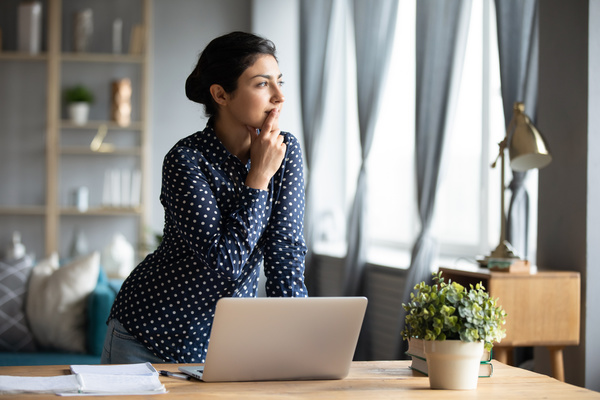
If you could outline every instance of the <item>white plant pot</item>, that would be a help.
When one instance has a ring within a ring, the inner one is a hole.
[[[68,109],[69,115],[72,122],[76,125],[84,125],[87,123],[89,114],[89,103],[85,102],[75,102],[69,104]]]
[[[424,341],[424,348],[427,361],[428,373],[431,389],[437,389],[472,390],[477,388],[480,361],[483,353],[483,342],[465,342],[458,340],[446,340],[442,341]]]

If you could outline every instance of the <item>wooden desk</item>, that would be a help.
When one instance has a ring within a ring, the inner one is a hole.
[[[580,329],[580,276],[579,272],[555,271],[541,271],[535,274],[522,274],[490,271],[486,268],[471,267],[473,268],[440,268],[446,280],[451,279],[463,285],[475,284],[481,281],[492,297],[497,298],[507,313],[506,336],[500,343],[495,345],[493,350],[494,358],[504,363],[512,363],[512,348],[520,346],[545,346],[549,349],[553,376],[557,379],[564,381],[563,347],[579,344]]]
[[[600,399],[600,393],[564,383],[547,376],[508,366],[494,360],[494,375],[490,378],[479,378],[477,390],[463,391],[430,390],[427,377],[408,368],[410,361],[392,361],[358,362],[353,363],[349,376],[344,380],[321,381],[210,383],[183,380],[175,378],[159,377],[168,390],[167,394],[143,396],[103,396],[102,399],[112,399],[145,398],[153,400],[182,399],[254,399],[258,400],[271,399],[358,399],[362,400],[393,399],[484,399],[488,400],[517,398],[538,399]],[[35,366],[33,367],[0,367],[0,375],[33,376],[53,376],[69,373],[68,366]],[[23,395],[2,395],[3,400],[16,399],[24,400],[59,399],[54,394],[25,394]],[[154,364],[156,369],[177,370],[177,364]]]

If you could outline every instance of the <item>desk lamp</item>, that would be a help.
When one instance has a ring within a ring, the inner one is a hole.
[[[540,169],[546,166],[551,162],[552,158],[544,139],[541,134],[531,122],[529,118],[524,112],[525,108],[523,102],[516,102],[513,107],[513,115],[507,130],[506,136],[499,144],[499,154],[491,167],[495,168],[499,158],[501,162],[501,226],[500,243],[484,261],[485,266],[489,259],[521,259],[515,253],[511,245],[506,238],[506,226],[505,203],[505,149],[509,148],[510,166],[512,170],[522,172],[536,168]]]

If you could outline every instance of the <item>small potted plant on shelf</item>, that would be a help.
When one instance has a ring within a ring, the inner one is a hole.
[[[417,284],[410,296],[410,303],[401,305],[406,310],[405,327],[401,334],[404,339],[409,341],[409,353],[412,345],[411,341],[422,341],[431,389],[476,389],[482,353],[491,351],[494,342],[500,342],[506,335],[503,325],[506,321],[506,313],[501,306],[497,304],[497,299],[491,298],[481,283],[467,288],[455,282],[445,283],[441,272],[433,274],[433,285],[429,285],[424,282]]]
[[[88,118],[90,105],[94,100],[94,95],[88,88],[82,85],[75,85],[77,86],[70,87],[65,90],[65,100],[67,104],[69,116],[72,122],[77,125],[86,125]]]

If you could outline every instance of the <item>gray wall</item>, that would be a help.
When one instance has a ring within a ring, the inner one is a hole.
[[[586,320],[585,326],[586,350],[585,374],[586,386],[600,392],[600,362],[598,358],[600,351],[600,341],[596,340],[600,332],[600,314],[594,309],[594,305],[600,304],[600,291],[591,289],[597,285],[587,284],[587,282],[600,283],[600,269],[598,265],[600,261],[600,229],[597,224],[600,219],[600,164],[599,160],[600,146],[600,101],[600,1],[592,0],[589,6],[589,31],[588,56],[589,60],[588,95],[588,147],[588,191],[587,202],[588,206],[587,247],[586,292],[584,300]]]
[[[545,134],[553,154],[553,162],[540,173],[538,226],[537,263],[540,268],[579,271],[582,279],[581,338],[580,346],[565,348],[565,377],[568,382],[600,391],[600,367],[597,339],[600,328],[600,317],[592,305],[598,304],[599,295],[592,282],[598,282],[599,275],[600,253],[598,246],[600,235],[598,204],[600,200],[600,188],[598,158],[600,143],[598,139],[600,95],[599,65],[600,61],[600,0],[577,0],[573,1],[545,0],[540,3],[540,42],[538,126]],[[543,362],[546,352],[536,348],[536,368],[547,369],[548,363]]]

